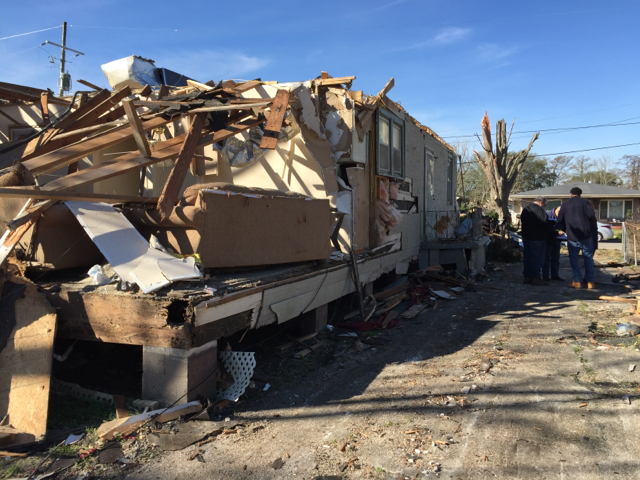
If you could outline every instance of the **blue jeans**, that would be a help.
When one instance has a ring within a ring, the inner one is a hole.
[[[572,276],[574,282],[583,282],[583,277],[580,269],[579,260],[579,251],[582,250],[582,254],[585,272],[584,277],[584,281],[589,282],[593,282],[595,277],[594,278],[593,260],[594,250],[593,239],[591,238],[579,241],[568,241],[568,251],[571,267],[573,272]]]
[[[523,239],[523,258],[524,268],[523,273],[524,277],[537,278],[541,278],[541,271],[545,258],[547,246],[547,240],[527,240]]]
[[[545,261],[542,268],[542,275],[544,279],[553,278],[559,278],[559,260],[560,256],[561,242],[557,240],[554,240],[553,243],[547,245],[547,248],[545,257]]]

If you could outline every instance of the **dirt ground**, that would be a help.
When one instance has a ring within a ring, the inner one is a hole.
[[[598,295],[622,293],[626,288],[609,283],[615,269],[597,269],[598,291],[575,291],[558,282],[542,288],[521,284],[521,265],[515,264],[493,274],[492,281],[454,301],[440,303],[438,307],[388,332],[386,347],[359,352],[352,349],[305,377],[297,379],[235,413],[235,420],[247,426],[239,434],[225,435],[202,447],[204,463],[185,460],[191,449],[164,455],[125,476],[130,479],[169,478],[212,479],[347,478],[582,478],[639,478],[638,461],[640,453],[638,371],[629,372],[629,367],[640,359],[635,343],[607,337],[631,310],[628,304],[599,301]],[[563,257],[562,277],[570,278],[569,262]],[[590,342],[591,330],[598,335]]]
[[[276,381],[273,388],[253,400],[239,402],[231,419],[242,427],[200,447],[199,461],[187,459],[197,448],[157,454],[136,466],[121,469],[126,479],[381,479],[448,478],[452,479],[517,478],[640,478],[639,368],[630,372],[630,365],[640,364],[640,353],[634,338],[615,337],[615,326],[631,313],[631,304],[597,300],[599,295],[617,295],[630,289],[610,282],[614,268],[597,268],[597,291],[567,289],[571,271],[563,254],[561,274],[568,282],[554,282],[546,288],[522,284],[521,264],[498,265],[489,282],[453,301],[440,301],[437,307],[378,336],[380,345],[362,352],[355,349],[348,338],[332,337],[332,351],[317,351],[303,360],[313,367],[280,372],[285,380]],[[81,478],[102,478],[99,466]]]

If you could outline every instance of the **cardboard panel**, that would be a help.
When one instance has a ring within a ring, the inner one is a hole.
[[[224,194],[202,191],[202,202],[206,214],[206,218],[201,242],[198,249],[205,267],[232,267],[266,265],[324,259],[329,258],[331,249],[328,232],[330,224],[330,208],[328,200],[273,197],[258,197],[239,194]]]

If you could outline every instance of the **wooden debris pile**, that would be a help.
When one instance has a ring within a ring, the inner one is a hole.
[[[5,181],[0,183],[12,185],[0,188],[0,197],[24,198],[26,202],[19,215],[9,222],[0,249],[0,261],[4,260],[22,236],[44,211],[60,200],[97,201],[114,204],[155,204],[165,218],[178,202],[179,193],[188,171],[197,160],[194,156],[196,148],[216,143],[267,122],[259,148],[274,149],[288,105],[289,90],[279,90],[275,99],[245,99],[242,94],[259,86],[263,83],[257,80],[239,83],[231,81],[203,84],[191,81],[189,87],[169,91],[164,87],[154,94],[148,86],[135,95],[128,86],[114,92],[100,90],[90,95],[75,95],[68,108],[56,119],[51,118],[38,134],[6,144],[0,148],[0,179],[23,172],[21,185]],[[142,176],[146,167],[172,159],[174,164],[159,198],[140,196],[88,193],[78,193],[86,186],[133,171],[140,171]],[[84,168],[78,168],[82,159],[128,140],[134,139],[138,150],[110,154],[107,161]],[[49,97],[43,93],[43,110]]]

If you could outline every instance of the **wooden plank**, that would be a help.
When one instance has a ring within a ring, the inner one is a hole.
[[[50,123],[49,110],[48,106],[49,100],[49,92],[45,92],[41,94],[40,101],[42,114],[43,124],[45,125],[49,123]]]
[[[70,131],[90,126],[104,114],[117,106],[120,101],[132,94],[130,87],[126,86],[103,101],[88,112],[70,126],[65,129],[65,131]]]
[[[157,206],[162,219],[167,218],[178,201],[178,196],[187,174],[194,154],[199,142],[200,137],[206,120],[206,114],[200,113],[194,117],[177,159],[171,171],[158,201]]]
[[[156,145],[156,148],[152,150],[152,156],[148,158],[140,157],[137,152],[124,155],[116,160],[83,170],[71,175],[52,181],[42,188],[46,191],[62,191],[72,189],[82,185],[90,184],[116,176],[169,159],[175,159],[178,155],[185,137],[182,135]],[[212,134],[205,135],[199,142],[200,146],[216,143],[258,125],[264,121],[253,118],[227,127]]]
[[[218,106],[210,107],[202,107],[193,109],[189,111],[189,114],[193,114],[205,112],[221,111],[230,110],[241,110],[248,109],[256,107],[264,107],[269,105],[273,102],[269,99],[266,100],[258,101],[248,104],[230,104]]]
[[[280,133],[288,105],[290,93],[289,90],[279,89],[271,107],[271,110],[260,145],[260,148],[265,149],[275,149]]]
[[[102,202],[112,204],[120,204],[129,203],[142,204],[146,203],[151,204],[157,204],[158,197],[149,197],[92,193],[60,192],[37,190],[26,187],[0,187],[0,198],[22,198],[43,199],[66,200],[72,200],[96,202]]]
[[[62,148],[55,151],[23,162],[23,163],[33,174],[37,176],[49,173],[91,154],[132,137],[133,133],[130,127],[123,130],[115,132]],[[158,117],[143,123],[143,128],[145,131],[166,125],[171,120]]]
[[[140,152],[143,157],[151,157],[151,150],[142,126],[142,123],[134,106],[132,99],[125,99],[121,102],[129,122],[129,124],[132,130],[133,136],[137,146]]]
[[[17,443],[33,442],[44,435],[46,430],[52,361],[53,345],[56,329],[56,312],[39,293],[36,285],[22,278],[12,277],[10,281],[1,281],[2,302],[0,312],[3,322],[15,322],[4,348],[0,347],[0,393],[0,417],[8,414],[10,424],[19,432],[24,432],[29,435],[18,435]]]
[[[78,78],[77,82],[88,87],[98,91],[102,90],[102,88],[95,85],[85,80],[79,79]]]

